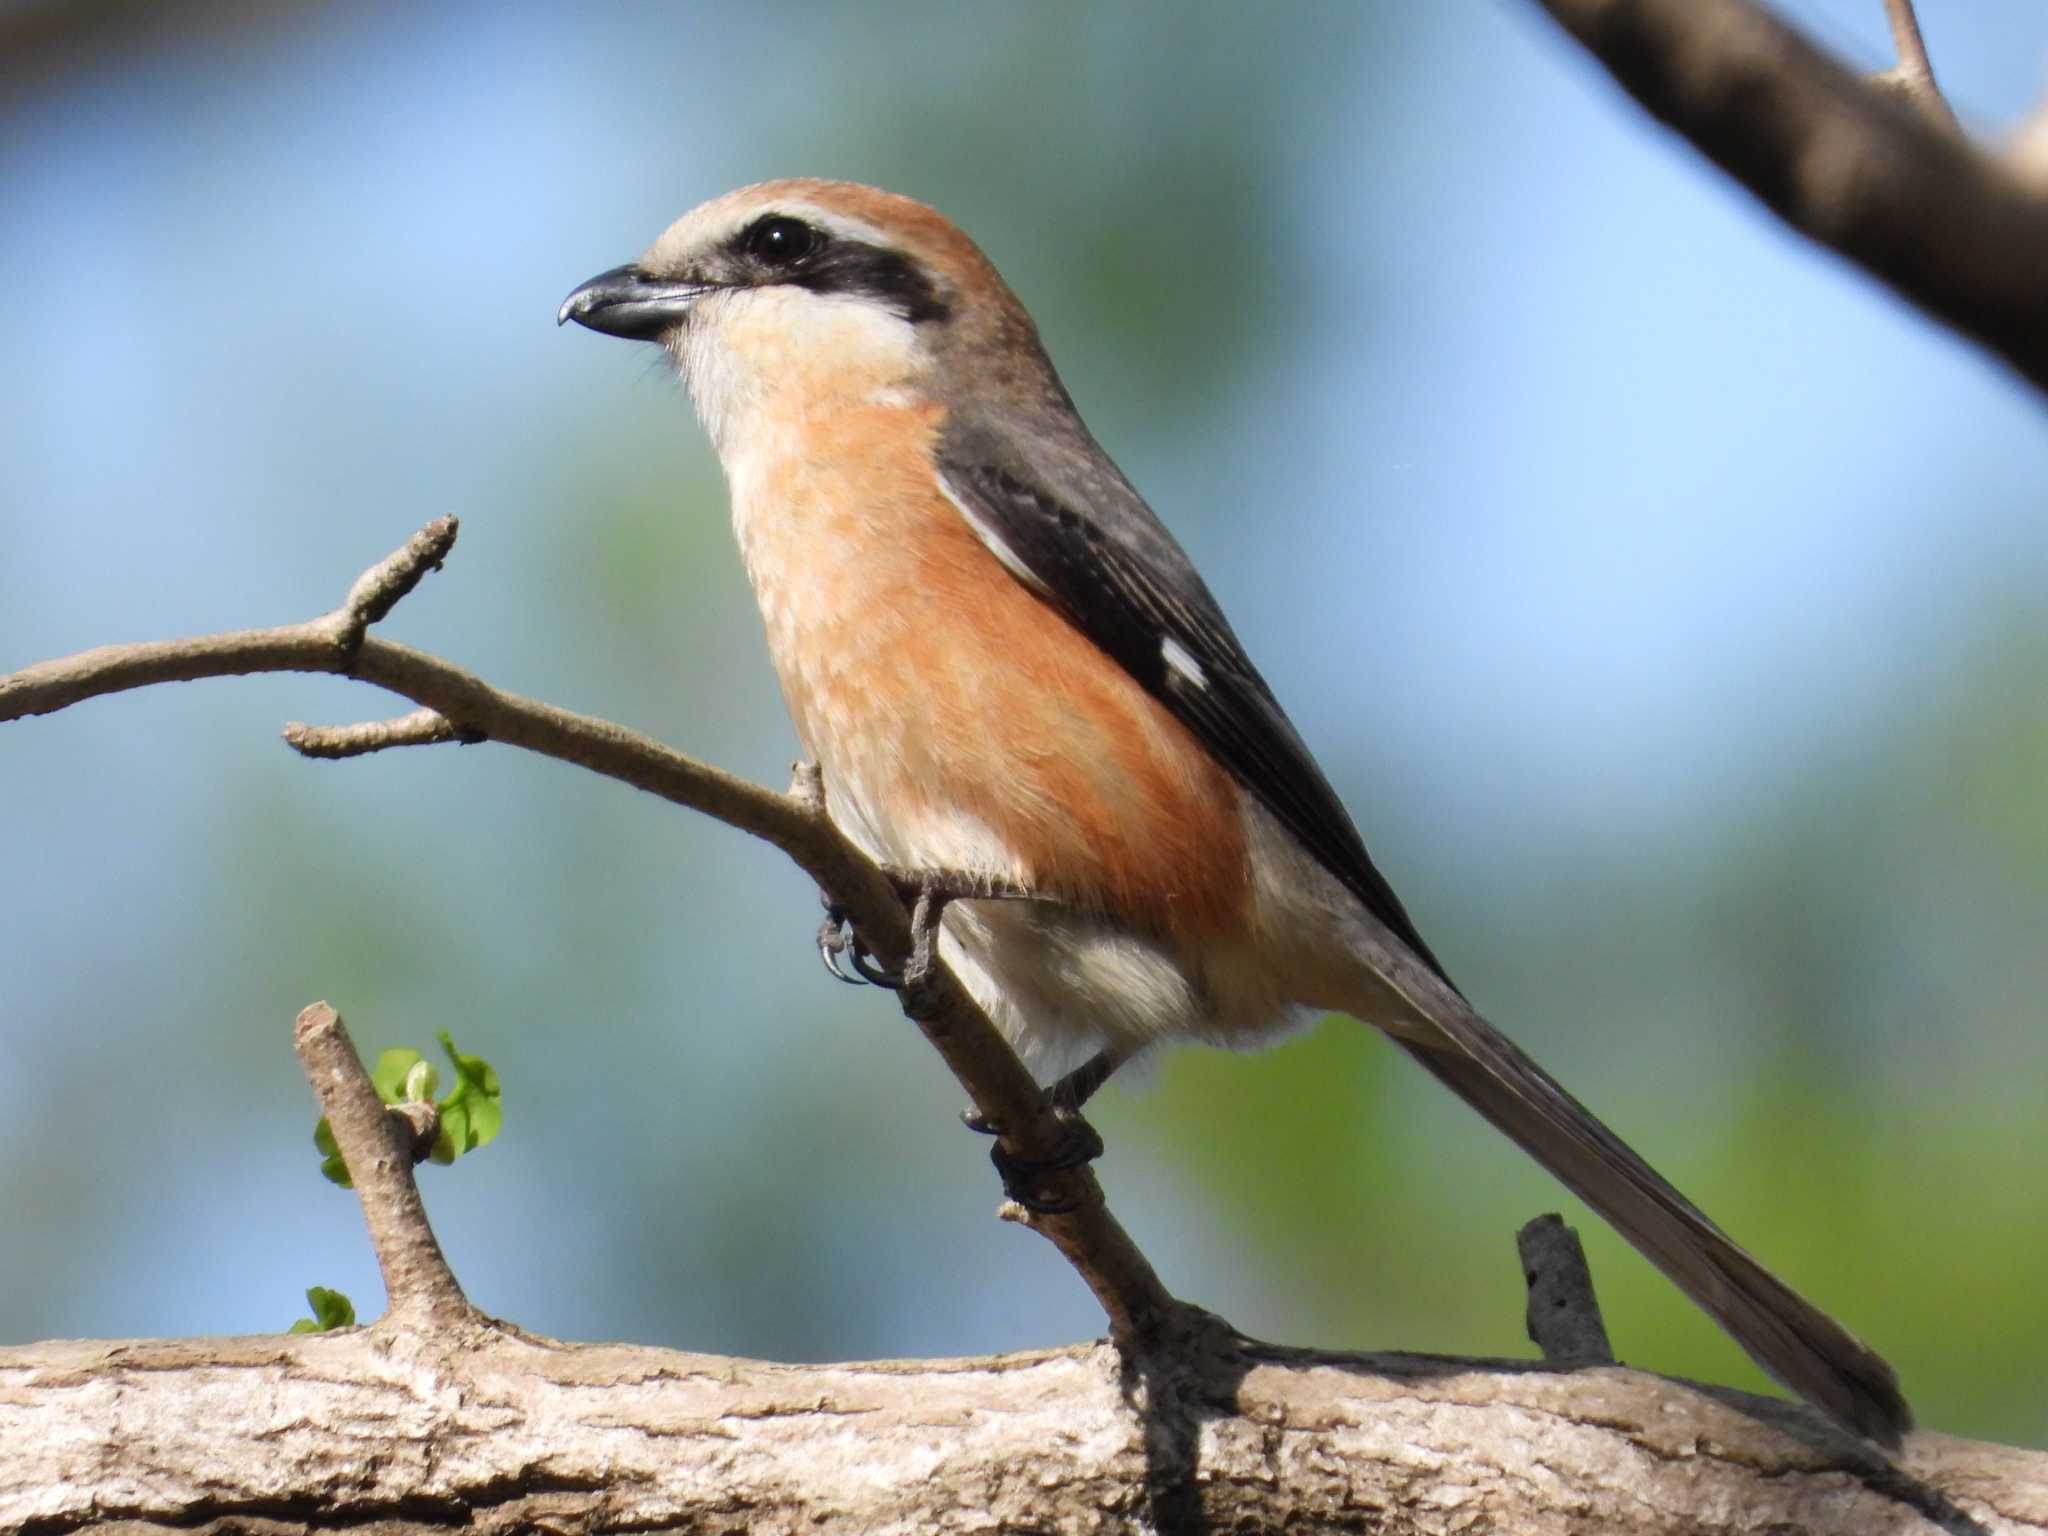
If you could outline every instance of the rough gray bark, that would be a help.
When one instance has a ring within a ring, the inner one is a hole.
[[[961,1532],[1274,1531],[1764,1533],[2048,1532],[2048,1455],[1917,1434],[1904,1466],[1929,1486],[1917,1494],[1803,1438],[1791,1409],[1608,1366],[1572,1372],[1413,1356],[1343,1356],[1242,1345],[1219,1333],[1136,1380],[1108,1343],[981,1359],[801,1367],[610,1345],[566,1345],[484,1326],[431,1331],[388,1323],[344,1334],[166,1341],[57,1343],[0,1352],[0,1534],[65,1532],[109,1518],[162,1527],[282,1531],[345,1523],[382,1529]]]

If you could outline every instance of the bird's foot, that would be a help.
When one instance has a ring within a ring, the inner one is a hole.
[[[1059,1215],[1075,1210],[1076,1201],[1055,1194],[1047,1183],[1051,1176],[1090,1163],[1101,1156],[1106,1148],[1100,1135],[1076,1110],[1057,1111],[1058,1137],[1052,1152],[1048,1156],[1027,1158],[1009,1151],[1000,1138],[990,1147],[991,1160],[999,1175],[1005,1196],[1035,1215]]]
[[[1091,1162],[1103,1154],[1104,1144],[1099,1134],[1080,1114],[1081,1107],[1129,1055],[1107,1048],[1044,1090],[1044,1105],[1059,1127],[1059,1140],[1051,1157],[1025,1159],[1007,1150],[999,1138],[991,1149],[991,1158],[1001,1178],[1005,1195],[1036,1215],[1062,1214],[1073,1209],[1073,1202],[1048,1194],[1043,1186],[1047,1176]],[[962,1112],[962,1121],[971,1131],[1000,1138],[1003,1127],[973,1107]]]
[[[913,954],[902,971],[891,970],[866,949],[848,915],[829,893],[819,892],[826,916],[818,932],[818,948],[823,965],[836,979],[854,985],[871,984],[899,991],[928,979],[934,962],[937,929],[946,903],[962,899],[1034,900],[1033,894],[1014,883],[993,876],[966,871],[905,869],[885,865],[882,870],[912,914]]]

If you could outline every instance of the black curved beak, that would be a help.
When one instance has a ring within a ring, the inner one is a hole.
[[[597,332],[627,339],[656,340],[680,323],[692,303],[717,285],[657,278],[635,265],[627,264],[599,274],[570,293],[558,312],[558,325],[572,320]]]

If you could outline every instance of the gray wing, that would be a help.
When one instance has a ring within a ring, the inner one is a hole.
[[[1225,768],[1385,925],[1433,969],[1444,975],[1390,886],[1376,869],[1344,808],[1245,652],[1183,549],[1073,416],[1067,430],[1021,434],[999,423],[955,416],[942,432],[937,458],[946,486],[960,510],[1000,560],[1186,725]]]

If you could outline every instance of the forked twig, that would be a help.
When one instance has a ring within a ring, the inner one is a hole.
[[[846,912],[877,961],[899,972],[911,955],[913,937],[900,894],[885,872],[843,836],[826,814],[821,787],[801,777],[794,793],[779,795],[619,726],[503,691],[440,659],[367,632],[451,550],[458,523],[439,518],[358,579],[340,608],[303,624],[101,648],[35,665],[0,679],[0,722],[53,711],[86,699],[156,683],[264,672],[339,673],[378,685],[422,707],[409,716],[342,727],[290,726],[286,740],[306,755],[332,757],[445,741],[497,741],[587,768],[758,836],[787,854]],[[1020,1161],[1047,1161],[1062,1148],[1062,1127],[1037,1085],[981,1009],[941,962],[918,991],[915,1021],[985,1117],[1003,1128],[1002,1143]],[[1021,1218],[1054,1244],[1090,1286],[1120,1340],[1144,1343],[1182,1310],[1106,1206],[1093,1170],[1078,1166],[1053,1175],[1062,1209]]]
[[[415,1128],[381,1100],[337,1012],[325,1003],[312,1004],[300,1013],[294,1028],[294,1045],[356,1191],[381,1271],[393,1320],[441,1328],[458,1327],[480,1321],[446,1260],[424,1210],[413,1175]]]

